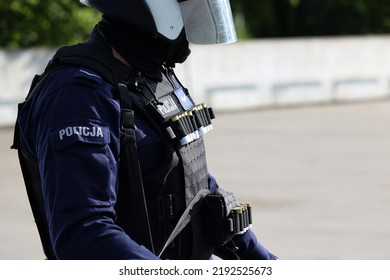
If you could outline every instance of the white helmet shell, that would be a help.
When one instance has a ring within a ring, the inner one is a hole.
[[[180,6],[176,0],[144,0],[148,5],[153,16],[158,33],[171,40],[175,40],[181,32],[184,26],[182,14]]]

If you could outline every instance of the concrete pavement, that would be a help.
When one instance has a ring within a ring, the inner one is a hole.
[[[216,177],[221,187],[234,192],[238,200],[252,202],[254,209],[254,230],[263,244],[282,259],[390,259],[390,101],[257,111],[218,114],[214,124],[214,131],[205,136],[210,170]],[[0,129],[0,196],[2,200],[0,204],[0,259],[42,259],[43,255],[24,189],[15,151],[9,149],[12,137],[12,129]]]

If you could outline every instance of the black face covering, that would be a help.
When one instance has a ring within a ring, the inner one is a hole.
[[[180,63],[184,62],[190,53],[189,45],[183,30],[178,39],[173,42],[168,42],[163,39],[154,37],[138,29],[133,26],[129,26],[122,22],[105,17],[103,19],[98,25],[98,29],[108,41],[126,60],[130,64],[135,68],[141,71],[143,75],[155,81],[162,81],[161,66],[174,67],[176,63]]]

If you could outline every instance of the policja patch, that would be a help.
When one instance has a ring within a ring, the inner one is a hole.
[[[57,149],[62,149],[68,146],[77,142],[102,145],[108,144],[110,141],[110,131],[108,126],[103,125],[98,121],[79,121],[71,123],[64,126],[54,130],[50,134],[50,140],[53,147]]]

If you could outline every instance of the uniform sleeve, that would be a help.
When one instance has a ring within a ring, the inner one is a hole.
[[[253,231],[250,230],[243,234],[236,235],[233,239],[235,245],[237,246],[238,250],[236,253],[240,259],[245,260],[275,260],[278,258],[267,250],[263,245],[259,243]],[[215,255],[223,259],[236,259],[236,257],[231,251],[224,247],[220,247],[215,250]]]
[[[233,237],[234,244],[238,247],[238,251],[236,253],[240,259],[247,260],[274,260],[278,258],[271,253],[257,240],[256,236],[252,230],[248,230],[246,233],[237,235]],[[220,247],[215,250],[214,254],[223,259],[236,259],[236,256],[229,250],[225,247]],[[209,187],[210,191],[214,190],[215,188],[219,188],[218,184],[214,176],[209,173]]]
[[[120,227],[115,224],[116,216],[114,208],[117,198],[117,194],[119,158],[119,106],[117,101],[109,94],[112,90],[109,85],[101,81],[100,77],[84,69],[77,69],[69,79],[70,83],[59,82],[67,79],[66,75],[59,73],[50,80],[43,88],[34,110],[33,132],[36,152],[38,159],[42,181],[45,204],[52,242],[56,254],[59,259],[159,259],[153,253],[130,238]]]

